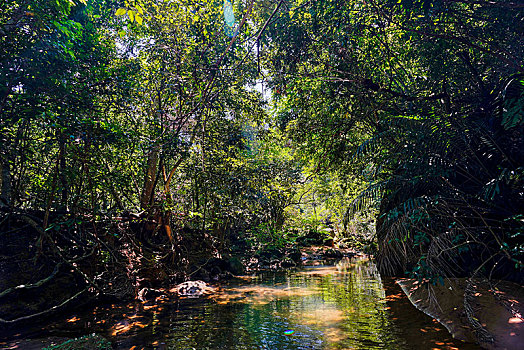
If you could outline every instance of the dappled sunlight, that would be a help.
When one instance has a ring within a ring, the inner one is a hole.
[[[80,320],[80,318],[79,318],[75,316],[67,320],[67,322],[72,323],[76,322]]]
[[[220,304],[226,304],[235,302],[238,303],[244,303],[256,305],[263,305],[280,298],[304,297],[318,293],[318,291],[305,288],[295,287],[277,288],[259,285],[251,285],[247,286],[226,288],[215,295],[211,296],[211,298]]]
[[[317,309],[308,309],[308,313],[299,315],[293,315],[293,317],[297,317],[297,322],[310,325],[331,326],[337,325],[345,319],[344,311],[334,308],[323,305],[319,305]]]
[[[335,267],[333,266],[327,267],[321,266],[323,267],[313,268],[308,268],[304,270],[299,272],[300,275],[321,276],[330,275],[339,273],[343,273],[345,272],[339,270]]]
[[[344,331],[341,327],[342,322],[346,319],[343,311],[335,308],[324,305],[318,305],[318,308],[308,309],[306,313],[291,315],[292,321],[298,324],[310,326],[321,331],[325,340],[329,343],[337,343],[342,341],[347,338],[350,334]]]
[[[308,267],[301,271],[266,272],[260,275],[234,279],[214,288],[212,294],[198,298],[180,298],[170,294],[145,301],[136,301],[125,304],[109,304],[66,317],[52,327],[56,330],[61,328],[69,333],[76,331],[85,332],[86,327],[118,344],[117,348],[136,349],[148,348],[199,349],[204,345],[212,349],[228,348],[235,349],[241,343],[245,350],[259,348],[261,343],[268,349],[300,349],[306,344],[313,349],[404,349],[406,344],[424,344],[424,348],[448,350],[459,348],[440,325],[426,318],[413,317],[418,311],[411,306],[397,285],[389,286],[387,295],[377,270],[372,262],[358,259],[346,259],[333,266]],[[508,324],[521,325],[513,318],[507,318]]]
[[[148,323],[144,323],[140,321],[136,321],[122,320],[111,328],[111,334],[112,336],[116,336],[130,331],[131,330],[139,328],[144,328],[148,326],[149,325]]]

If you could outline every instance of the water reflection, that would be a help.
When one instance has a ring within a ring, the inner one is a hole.
[[[446,332],[406,302],[405,298],[398,294],[396,299],[388,299],[379,274],[374,264],[365,258],[342,260],[334,266],[322,266],[308,267],[301,271],[262,274],[254,278],[244,279],[221,287],[214,296],[204,300],[182,300],[169,305],[175,308],[166,313],[159,314],[158,321],[148,329],[137,330],[119,343],[123,347],[132,344],[150,344],[153,339],[157,348],[180,349],[406,349],[410,348],[435,349],[472,348],[453,341]],[[400,314],[395,316],[395,303],[402,303]],[[390,282],[389,289],[396,289]],[[416,314],[412,320],[410,314]],[[285,334],[292,330],[292,335]]]
[[[51,330],[51,335],[76,336],[88,326],[89,332],[98,332],[110,339],[116,348],[129,349],[357,349],[477,349],[472,345],[467,345],[454,341],[444,329],[411,306],[398,287],[390,280],[382,281],[374,264],[363,258],[342,260],[334,266],[316,266],[297,271],[266,273],[255,277],[240,279],[219,287],[212,297],[197,299],[178,299],[160,298],[152,302],[116,306],[100,307],[89,312],[72,315],[66,320],[56,323]]]

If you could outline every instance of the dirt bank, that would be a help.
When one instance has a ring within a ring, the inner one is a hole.
[[[438,320],[457,339],[470,342],[475,342],[487,349],[500,349],[515,350],[522,349],[524,341],[524,288],[514,283],[502,281],[473,280],[461,278],[446,279],[443,284],[434,285],[411,279],[403,279],[396,281],[414,306],[428,315]]]

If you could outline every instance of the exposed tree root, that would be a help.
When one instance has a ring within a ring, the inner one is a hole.
[[[54,278],[57,274],[59,270],[62,265],[62,263],[58,263],[55,267],[52,273],[47,277],[38,281],[38,282],[30,284],[20,285],[19,285],[15,287],[9,288],[1,292],[0,293],[0,298],[1,298],[17,290],[24,289],[29,289],[36,288],[40,287]]]

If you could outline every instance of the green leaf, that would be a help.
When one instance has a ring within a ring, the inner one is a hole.
[[[118,16],[122,16],[122,15],[126,14],[127,10],[124,8],[120,8],[116,11],[115,15]]]

